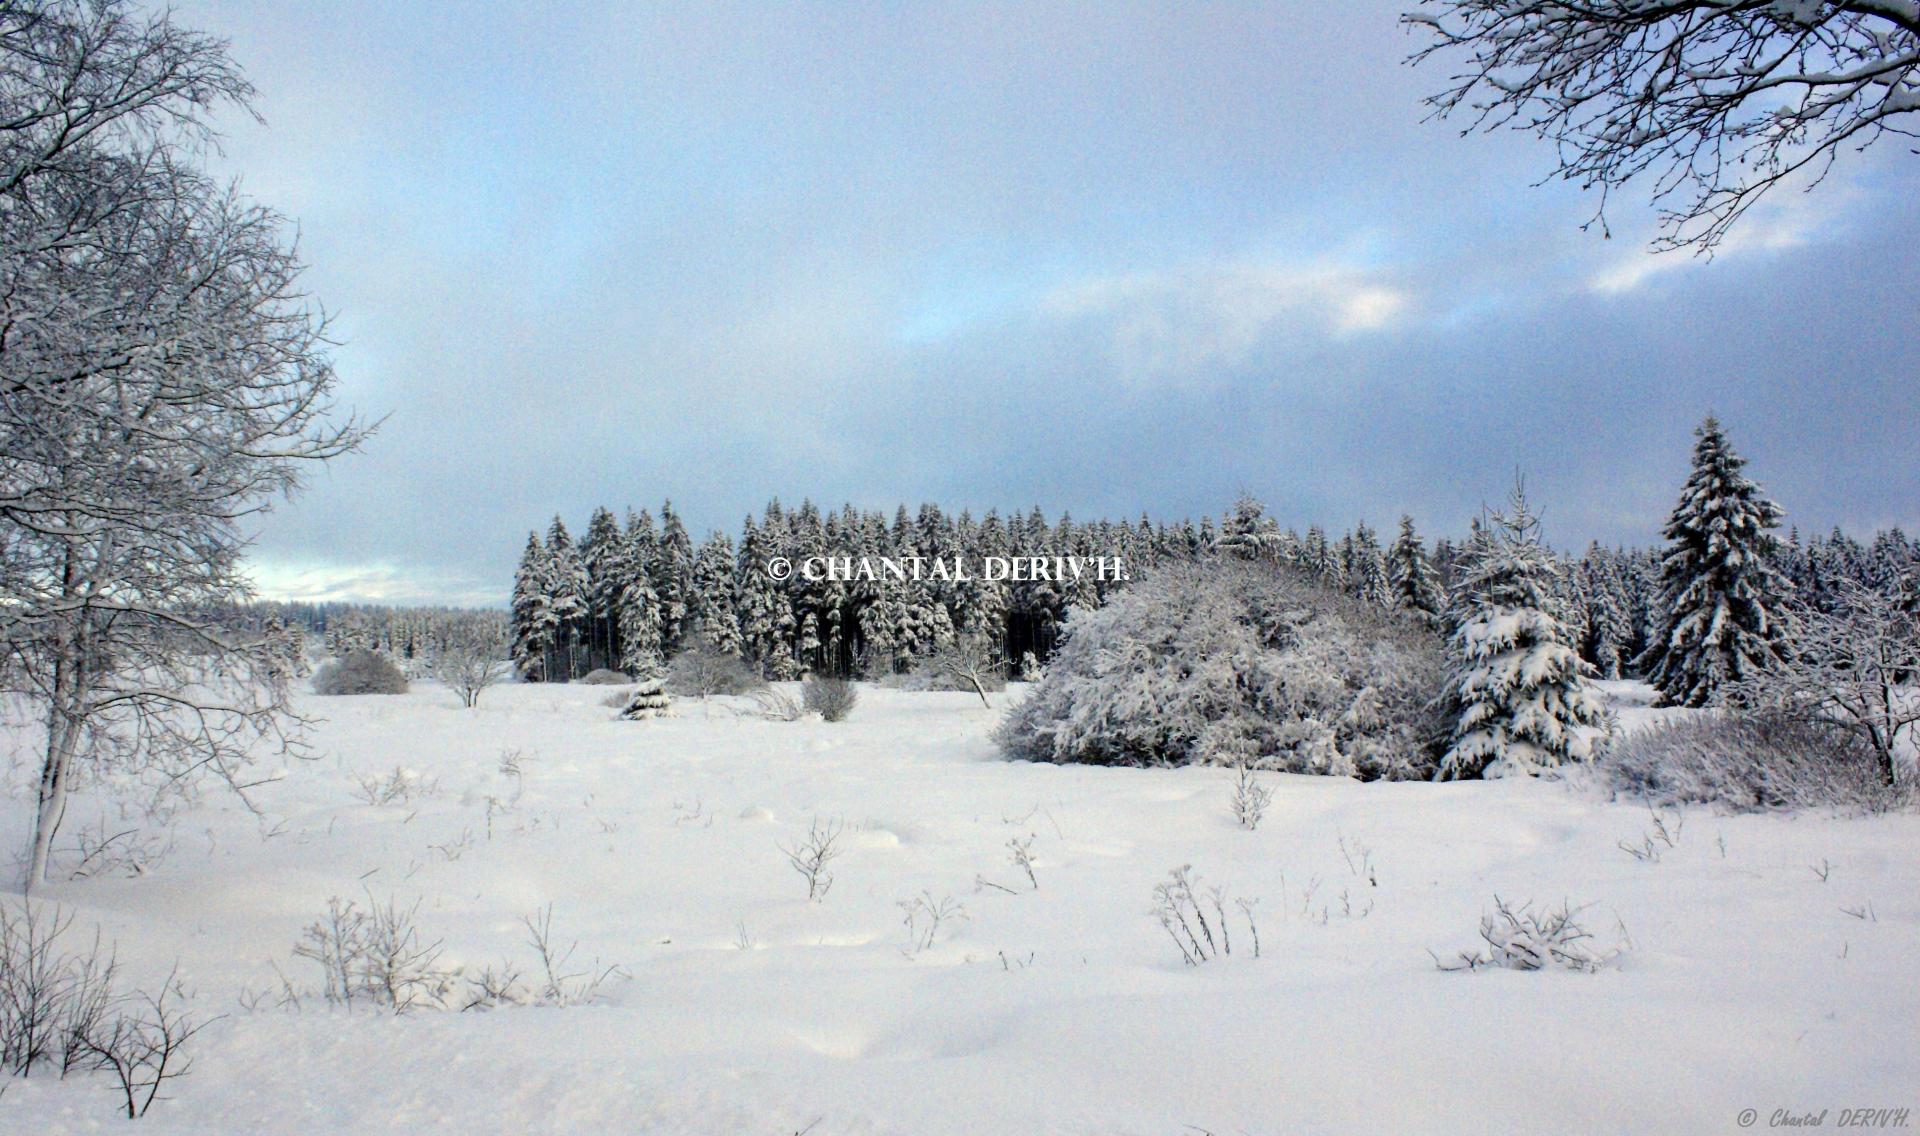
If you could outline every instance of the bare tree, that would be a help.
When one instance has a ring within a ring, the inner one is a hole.
[[[430,669],[435,678],[461,696],[466,707],[474,708],[483,690],[505,678],[512,668],[504,629],[486,627],[453,634],[435,650],[430,663]]]
[[[205,769],[244,790],[241,767],[259,743],[293,744],[284,692],[296,652],[283,630],[245,631],[224,614],[247,596],[241,524],[299,485],[303,465],[353,449],[367,431],[332,419],[325,320],[296,288],[301,267],[277,215],[208,180],[190,162],[208,138],[203,119],[215,104],[243,103],[251,91],[216,40],[177,27],[166,14],[143,15],[121,0],[0,3],[0,688],[26,696],[39,711],[46,737],[26,886],[42,879],[78,761],[156,769],[175,779]]]
[[[1744,706],[1783,712],[1841,730],[1855,751],[1871,757],[1885,786],[1899,788],[1898,766],[1920,729],[1920,691],[1913,686],[1913,677],[1920,672],[1920,616],[1903,608],[1898,597],[1849,581],[1840,582],[1833,611],[1804,611],[1798,614],[1793,655],[1774,671],[1753,675],[1731,691],[1731,700]]]
[[[927,666],[935,678],[957,689],[972,691],[980,697],[984,706],[992,708],[987,696],[989,690],[1005,690],[1005,661],[986,636],[969,635],[936,650],[928,659]]]
[[[1402,20],[1429,29],[1434,41],[1411,57],[1416,64],[1441,53],[1461,61],[1448,86],[1427,100],[1440,118],[1458,113],[1470,119],[1467,130],[1522,129],[1554,143],[1558,164],[1552,176],[1602,191],[1597,219],[1603,226],[1607,194],[1645,174],[1664,230],[1654,247],[1711,252],[1752,204],[1783,181],[1823,179],[1844,149],[1862,150],[1887,133],[1915,138],[1920,120],[1920,8],[1909,0],[1425,0]]]

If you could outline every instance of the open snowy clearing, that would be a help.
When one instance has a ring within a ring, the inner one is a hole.
[[[225,1014],[194,1041],[194,1067],[142,1121],[147,1132],[445,1132],[850,1133],[1733,1132],[1739,1112],[1920,1106],[1920,816],[1770,818],[1688,812],[1676,838],[1640,859],[1655,826],[1647,810],[1559,782],[1383,783],[1269,775],[1275,798],[1256,832],[1235,825],[1225,769],[1143,770],[1008,764],[986,738],[998,715],[969,694],[902,694],[868,687],[845,723],[761,721],[736,700],[677,701],[674,718],[616,722],[602,686],[513,686],[490,689],[475,712],[432,683],[402,697],[309,698],[320,756],[258,792],[264,821],[219,794],[176,819],[172,850],[146,877],[61,881],[43,891],[115,940],[131,981],[155,983],[176,960],[197,1016]],[[274,1008],[281,980],[316,989],[320,970],[291,951],[329,897],[410,903],[446,965],[531,964],[521,917],[551,904],[555,939],[579,942],[574,962],[624,966],[598,1005],[466,1013]],[[1581,906],[1597,946],[1629,948],[1601,973],[1440,972],[1432,959],[1479,946],[1478,921],[1495,899]],[[0,1095],[0,1130],[49,1133],[120,1128],[105,1077],[35,1077]],[[1189,863],[1199,884],[1225,887],[1233,953],[1191,968],[1152,914],[1154,887]],[[816,903],[783,854],[817,819],[844,824],[830,890]],[[901,903],[957,904],[918,951]],[[406,790],[376,806],[361,786],[398,768]],[[18,789],[0,837],[19,848],[29,811]],[[89,827],[100,800],[77,800],[67,832]],[[1261,957],[1233,898],[1254,899]],[[1029,840],[1035,889],[1008,844]],[[1640,687],[1608,685],[1624,707]]]

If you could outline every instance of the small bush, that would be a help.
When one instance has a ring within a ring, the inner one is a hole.
[[[604,668],[599,668],[590,672],[577,681],[590,685],[622,685],[629,684],[634,681],[632,677],[620,671]]]
[[[326,915],[306,928],[293,953],[318,965],[324,974],[323,994],[327,1002],[350,1008],[357,1002],[375,1004],[398,1014],[414,1009],[443,1005],[458,971],[440,967],[441,942],[424,942],[413,922],[420,902],[401,909],[395,899],[381,906],[370,894],[364,911],[353,900],[330,899]]]
[[[766,685],[758,673],[739,656],[719,651],[703,644],[689,648],[675,656],[666,670],[665,688],[671,695],[704,698],[710,695],[746,695]]]
[[[832,885],[834,877],[826,871],[826,865],[842,853],[838,843],[843,827],[839,821],[822,822],[819,818],[815,818],[805,839],[790,845],[779,845],[780,850],[786,857],[790,865],[807,882],[809,903],[823,898]]]
[[[1153,894],[1155,919],[1177,944],[1186,965],[1192,966],[1232,953],[1232,937],[1227,910],[1227,893],[1218,885],[1198,892],[1191,865],[1183,865],[1172,870],[1167,881],[1156,886]],[[1260,958],[1260,946],[1254,909],[1258,901],[1238,897],[1232,901],[1246,922],[1251,939],[1251,957]]]
[[[371,694],[394,695],[407,693],[409,685],[405,676],[390,658],[375,651],[356,649],[325,665],[314,675],[313,684],[315,692],[324,696],[364,695]]]
[[[1251,770],[1244,764],[1237,767],[1232,796],[1232,812],[1239,824],[1250,831],[1257,829],[1272,799],[1273,789],[1260,782]]]
[[[793,722],[801,719],[806,711],[801,702],[790,695],[771,686],[766,686],[752,692],[749,696],[752,706],[749,714],[771,721]]]
[[[1620,949],[1599,950],[1590,945],[1593,937],[1578,920],[1581,911],[1567,906],[1537,914],[1528,904],[1515,908],[1495,896],[1495,910],[1481,917],[1480,934],[1487,946],[1483,951],[1459,952],[1456,961],[1444,962],[1435,957],[1436,964],[1443,970],[1469,970],[1491,967],[1528,971],[1563,969],[1594,973],[1618,957]]]
[[[0,1070],[9,1075],[30,1076],[37,1065],[64,1076],[85,1072],[105,1072],[115,1077],[121,1106],[130,1119],[144,1115],[165,1083],[186,1074],[191,1064],[182,1050],[202,1026],[179,1010],[180,991],[175,976],[169,976],[157,995],[121,992],[117,987],[118,969],[111,947],[103,947],[97,929],[89,942],[67,937],[75,918],[70,912],[27,901],[17,905],[0,901]]]
[[[837,722],[843,720],[853,709],[857,701],[857,691],[853,683],[847,680],[810,674],[803,682],[803,705],[807,711],[819,713],[826,722]]]
[[[1643,800],[1652,805],[1713,804],[1740,812],[1823,807],[1876,811],[1898,806],[1901,796],[1886,783],[1874,754],[1857,745],[1843,727],[1801,715],[1769,711],[1727,711],[1688,715],[1657,723],[1612,742],[1601,754],[1597,768],[1617,794]]]

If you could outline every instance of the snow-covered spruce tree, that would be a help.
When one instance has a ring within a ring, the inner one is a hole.
[[[696,556],[694,576],[694,601],[692,619],[706,645],[724,655],[738,656],[742,654],[743,645],[738,612],[734,549],[731,540],[724,533],[714,532],[701,546]]]
[[[286,644],[227,616],[251,594],[241,562],[245,520],[299,487],[304,468],[355,447],[366,431],[330,417],[334,385],[323,320],[300,291],[301,266],[281,219],[194,168],[214,108],[243,104],[252,91],[219,41],[118,0],[0,3],[0,685],[37,725],[38,789],[24,886],[41,883],[78,768],[136,770],[174,780],[207,772],[244,791],[243,766],[262,746],[297,741],[286,699]]]
[[[1585,636],[1581,644],[1582,654],[1594,667],[1599,678],[1620,678],[1623,658],[1632,636],[1628,611],[1630,603],[1611,556],[1596,543],[1589,550],[1578,569],[1584,576],[1584,601],[1586,605]]]
[[[1445,603],[1439,578],[1429,559],[1410,515],[1402,515],[1399,533],[1386,555],[1393,601],[1399,607],[1429,620],[1437,619]]]
[[[665,501],[661,513],[661,534],[655,558],[649,566],[649,573],[661,606],[661,633],[663,652],[669,655],[681,649],[690,621],[694,597],[695,552],[690,537],[670,501]]]
[[[617,668],[639,679],[658,677],[664,664],[662,647],[661,606],[648,574],[637,569],[620,595],[615,611],[620,651],[617,661]]]
[[[584,672],[582,665],[589,610],[588,604],[589,582],[579,550],[560,517],[556,515],[548,531],[547,548],[550,559],[551,603],[556,632],[547,667],[549,680],[568,681]]]
[[[555,641],[557,626],[553,611],[551,558],[537,533],[531,532],[516,572],[511,603],[511,656],[517,671],[526,681],[542,681],[548,678],[546,668]]]
[[[1718,701],[1722,686],[1744,680],[1775,665],[1786,647],[1786,627],[1777,610],[1790,599],[1790,586],[1768,561],[1768,531],[1778,526],[1783,511],[1741,472],[1746,462],[1733,452],[1718,421],[1709,416],[1697,430],[1692,471],[1663,533],[1670,543],[1663,557],[1656,606],[1658,626],[1640,662],[1665,704],[1698,708]]]
[[[656,675],[641,678],[635,690],[619,714],[622,719],[633,720],[646,720],[667,715],[670,708],[670,699],[665,691],[662,676]]]
[[[1222,520],[1220,533],[1213,543],[1213,550],[1221,554],[1244,560],[1271,560],[1277,557],[1280,535],[1276,522],[1266,515],[1262,504],[1250,495],[1242,494]]]
[[[1441,762],[1439,780],[1530,774],[1588,758],[1591,746],[1579,728],[1603,723],[1603,707],[1583,675],[1584,666],[1556,613],[1554,588],[1559,572],[1551,553],[1539,540],[1539,522],[1517,485],[1505,513],[1494,512],[1478,533],[1469,559],[1461,565],[1454,607],[1458,622],[1450,637],[1451,669],[1446,699],[1456,715],[1452,742]]]
[[[617,609],[619,597],[632,575],[630,547],[612,512],[603,506],[592,511],[586,532],[579,542],[580,561],[586,576],[584,632],[586,647],[585,666],[589,669],[614,666],[617,655]]]

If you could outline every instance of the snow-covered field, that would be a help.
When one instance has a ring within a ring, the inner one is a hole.
[[[672,719],[616,722],[600,687],[495,687],[474,712],[426,682],[407,696],[311,699],[319,756],[258,793],[264,821],[217,794],[177,819],[171,853],[146,877],[63,881],[44,892],[103,928],[133,977],[151,982],[177,961],[196,1014],[225,1015],[195,1040],[193,1069],[141,1123],[149,1133],[546,1132],[841,1134],[1437,1132],[1734,1132],[1742,1109],[1797,1112],[1920,1104],[1920,819],[1687,815],[1677,841],[1640,860],[1654,818],[1570,783],[1375,784],[1275,775],[1273,806],[1256,832],[1235,825],[1227,771],[1070,768],[1004,763],[986,737],[997,715],[970,695],[897,693],[868,687],[846,723],[760,721],[732,700],[679,701]],[[274,1008],[277,967],[298,986],[318,986],[320,971],[291,950],[331,897],[419,900],[418,924],[452,966],[529,960],[521,917],[551,904],[556,937],[628,972],[597,1005],[474,1013]],[[1431,957],[1472,947],[1492,899],[1579,904],[1600,945],[1630,948],[1601,973],[1440,972]],[[1154,886],[1188,863],[1201,882],[1257,902],[1260,958],[1236,916],[1232,955],[1191,968],[1152,916]],[[0,1095],[0,1131],[46,1133],[120,1128],[104,1078],[35,1078]],[[813,904],[782,853],[816,818],[845,824],[831,891]],[[917,897],[965,907],[915,953],[900,903]],[[411,799],[368,805],[359,784],[400,767],[412,778]],[[18,794],[0,822],[0,839],[18,848],[29,808]],[[1009,855],[1011,840],[1030,841],[1037,890]],[[82,799],[68,832],[92,819]],[[517,752],[520,778],[499,770]]]

